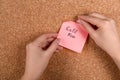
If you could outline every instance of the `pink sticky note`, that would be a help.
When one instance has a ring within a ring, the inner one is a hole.
[[[70,21],[66,21],[68,22],[64,22],[61,27],[60,32],[59,30],[58,37],[56,37],[60,39],[60,41],[59,45],[63,46],[64,47],[74,51],[78,53],[81,53],[82,50],[87,38],[88,34],[86,30],[85,30],[83,26],[76,22]]]

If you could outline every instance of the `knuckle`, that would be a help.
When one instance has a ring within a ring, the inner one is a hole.
[[[108,19],[104,21],[103,20],[103,25],[108,25],[112,23],[114,23],[116,22],[112,19],[110,18]]]

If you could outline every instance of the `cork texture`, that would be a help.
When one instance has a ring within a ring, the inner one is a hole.
[[[25,60],[26,53],[25,52],[25,46],[43,33],[58,32],[62,22],[70,20],[74,20],[77,15],[85,14],[93,12],[97,12],[106,16],[112,18],[116,21],[118,31],[120,31],[120,0],[0,0],[0,80],[18,80],[22,76],[24,72]],[[53,55],[47,68],[41,77],[41,80],[120,80],[119,70],[109,55],[99,48],[90,37],[87,40],[87,41],[81,54],[78,54],[67,49],[64,49],[58,53],[56,53]]]

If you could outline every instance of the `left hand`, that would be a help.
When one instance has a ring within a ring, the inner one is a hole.
[[[49,61],[51,57],[55,51],[57,52],[61,49],[63,48],[58,45],[59,40],[55,38],[57,37],[57,34],[56,33],[52,33],[50,34],[44,34],[36,39],[36,40],[32,42],[26,46],[26,61],[25,72],[22,78],[22,80],[38,80],[39,78],[42,74],[47,66]]]

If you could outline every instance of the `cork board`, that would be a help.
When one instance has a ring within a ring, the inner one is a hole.
[[[79,15],[93,12],[97,12],[105,15],[112,18],[116,21],[118,30],[120,31],[120,1],[118,0],[0,0],[0,80],[17,80],[23,75],[25,63],[25,46],[40,35],[44,33],[54,32],[58,32],[59,29],[62,22],[69,20],[74,20],[75,16]],[[67,49],[65,49],[60,52],[53,55],[47,68],[43,74],[41,78],[41,80],[120,80],[119,70],[111,58],[102,50],[95,44],[93,40],[89,37],[85,45],[82,53],[80,54],[75,53]]]

